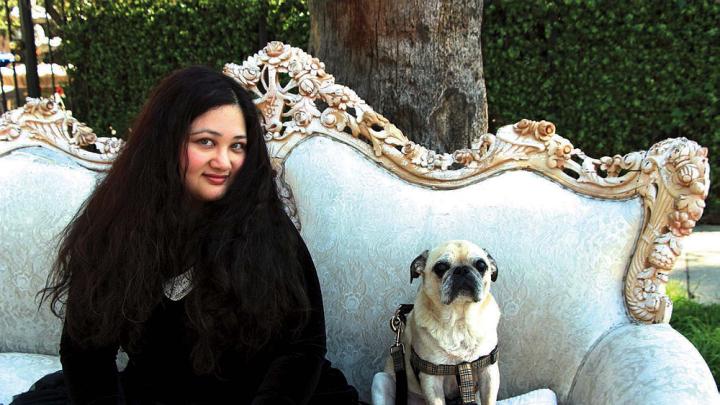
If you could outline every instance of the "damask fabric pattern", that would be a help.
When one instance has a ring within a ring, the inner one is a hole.
[[[468,239],[487,249],[499,265],[499,278],[492,292],[501,306],[502,316],[499,329],[501,386],[499,398],[507,398],[546,386],[554,391],[561,403],[567,399],[573,379],[588,349],[610,328],[629,323],[623,300],[623,276],[641,226],[641,202],[636,199],[624,201],[603,201],[578,195],[530,171],[513,171],[455,190],[433,190],[409,184],[337,141],[315,135],[294,148],[285,162],[286,181],[293,190],[302,226],[302,234],[317,265],[324,296],[330,361],[339,366],[367,400],[374,372],[382,370],[393,336],[387,323],[399,303],[412,303],[420,281],[410,286],[410,263],[417,255],[447,239]]]
[[[630,324],[617,328],[603,338],[592,351],[578,374],[576,382],[570,396],[570,403],[581,404],[633,404],[642,403],[662,405],[694,405],[698,404],[713,405],[720,405],[720,396],[709,369],[704,360],[693,345],[684,337],[668,325],[638,325]]]
[[[61,369],[61,364],[58,356],[37,354],[15,353],[0,353],[0,405],[8,405],[11,401],[13,396],[26,391],[39,379],[43,376]]]
[[[37,292],[44,287],[56,250],[57,236],[71,219],[97,181],[97,174],[81,167],[59,153],[43,148],[35,147],[17,150],[0,159],[0,189],[2,193],[0,200],[0,253],[0,333],[0,352],[16,352],[57,354],[61,328],[61,321],[52,315],[47,304],[38,309]]]

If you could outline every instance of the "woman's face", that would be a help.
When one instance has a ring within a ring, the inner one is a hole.
[[[222,198],[244,161],[247,141],[245,120],[240,107],[236,105],[226,105],[212,109],[197,117],[191,124],[188,137],[186,152],[181,158],[181,176],[184,175],[184,186],[191,197],[200,202],[208,202]]]

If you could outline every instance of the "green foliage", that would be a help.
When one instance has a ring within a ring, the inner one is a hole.
[[[673,313],[670,325],[691,341],[709,365],[717,386],[720,381],[720,304],[703,305],[688,298],[686,292],[680,283],[671,280],[668,284],[667,292],[673,302]]]
[[[245,58],[258,50],[258,31],[263,2],[266,1],[268,39],[304,46],[307,42],[309,20],[304,1],[252,0],[124,0],[120,1],[101,0],[90,2],[75,2],[76,8],[68,10],[69,21],[63,28],[63,60],[73,66],[69,73],[68,103],[76,117],[80,117],[101,135],[108,135],[110,126],[117,131],[118,136],[123,136],[155,82],[172,70],[194,64],[204,64],[220,70],[228,62],[242,63]]]
[[[7,38],[7,19],[4,0],[0,4],[0,35]],[[8,0],[8,10],[12,10],[13,7],[17,6],[17,0]],[[15,27],[15,24],[12,25]]]
[[[483,52],[491,131],[524,118],[549,120],[556,124],[558,132],[591,156],[597,157],[647,149],[657,141],[670,137],[687,137],[710,149],[711,173],[720,173],[720,69],[720,2],[709,0],[693,2],[679,0],[667,2],[627,1],[530,0],[532,1],[490,2],[485,6],[483,24]],[[703,220],[720,224],[720,188],[716,185],[711,191]]]
[[[268,16],[267,18],[268,32],[275,33],[283,33],[284,40],[282,41],[290,45],[306,49],[308,45],[310,28],[310,20],[306,0],[266,0],[268,5]]]

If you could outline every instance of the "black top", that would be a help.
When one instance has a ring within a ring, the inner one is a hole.
[[[222,376],[207,375],[199,376],[193,372],[190,355],[193,344],[186,322],[187,318],[182,300],[175,302],[165,298],[147,321],[138,349],[128,353],[129,363],[124,372],[118,373],[115,363],[116,354],[122,342],[94,349],[82,348],[63,331],[60,352],[63,371],[70,396],[75,404],[117,403],[124,395],[128,403],[203,404],[233,403],[272,404],[306,403],[313,395],[322,373],[327,369],[325,328],[321,293],[315,267],[304,243],[299,239],[299,257],[304,273],[308,297],[311,305],[311,313],[308,324],[296,338],[277,339],[259,352],[248,357],[245,353],[227,352],[220,359]]]

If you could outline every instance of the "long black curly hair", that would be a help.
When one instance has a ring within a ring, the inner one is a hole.
[[[196,338],[192,354],[193,368],[199,373],[217,372],[221,352],[235,348],[253,354],[279,334],[298,330],[307,322],[309,305],[297,253],[299,244],[297,233],[289,222],[277,193],[258,112],[251,98],[235,80],[209,68],[196,66],[172,72],[155,87],[133,125],[126,144],[107,175],[84,204],[62,235],[59,252],[46,286],[40,293],[43,302],[48,298],[54,315],[65,318],[65,332],[77,342],[91,347],[119,342],[132,348],[142,334],[144,322],[162,301],[164,281],[193,267],[193,290],[183,299],[190,326]],[[189,203],[180,166],[180,154],[185,151],[190,126],[194,119],[212,109],[227,105],[239,105],[246,121],[247,140],[245,161],[221,200],[205,203],[201,208]]]

